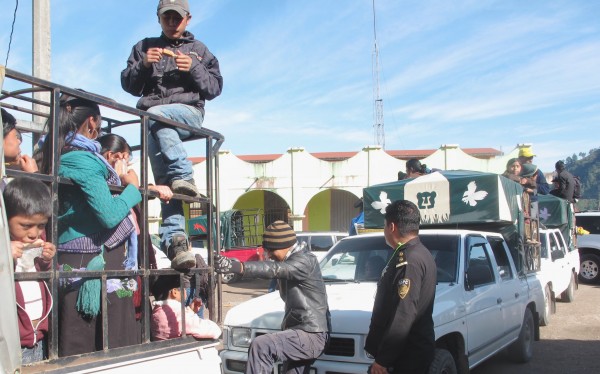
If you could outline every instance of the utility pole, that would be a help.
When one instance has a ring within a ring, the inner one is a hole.
[[[375,0],[372,1],[373,7],[373,20],[374,42],[374,48],[372,57],[373,75],[373,81],[374,115],[374,122],[373,126],[374,132],[374,138],[375,144],[380,146],[385,149],[384,117],[383,114],[383,101],[380,97],[379,82],[379,53],[376,34],[376,23]]]
[[[51,80],[51,47],[50,24],[50,0],[32,0],[33,6],[32,5],[33,47],[32,76],[47,80]],[[45,102],[50,102],[50,92],[33,92],[33,99]],[[50,113],[50,108],[46,106],[34,103],[32,109],[39,112]],[[39,124],[43,125],[46,119],[39,116],[33,116],[34,125]],[[36,144],[40,134],[33,132],[33,142],[32,146]]]

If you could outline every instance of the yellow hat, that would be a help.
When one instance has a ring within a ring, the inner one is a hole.
[[[530,147],[524,147],[526,148],[521,148],[519,151],[519,157],[523,157],[527,158],[536,156],[532,151]]]

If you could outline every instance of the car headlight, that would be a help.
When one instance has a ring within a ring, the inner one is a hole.
[[[236,347],[249,348],[251,341],[251,329],[238,327],[233,327],[231,330],[231,344]]]

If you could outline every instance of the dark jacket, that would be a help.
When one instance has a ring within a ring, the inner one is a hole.
[[[43,308],[42,316],[37,322],[35,327],[25,310],[23,293],[20,286],[20,282],[15,281],[15,290],[17,309],[18,323],[21,345],[21,347],[25,347],[32,348],[35,344],[43,339],[48,330],[49,315],[53,304],[53,300],[49,289],[46,283],[42,281],[37,282],[40,288]],[[35,263],[36,271],[45,271],[50,270],[51,263],[47,263],[36,257]]]
[[[573,194],[574,196],[575,181],[573,175],[565,169],[558,171],[557,179],[558,181],[558,192],[557,196],[565,199],[574,204],[574,199]]]
[[[127,62],[127,67],[121,72],[121,85],[124,90],[135,96],[142,96],[137,103],[137,108],[145,110],[157,105],[179,103],[196,107],[204,113],[205,100],[210,100],[220,95],[223,85],[223,81],[219,68],[219,63],[217,59],[202,42],[195,40],[192,33],[186,31],[180,39],[174,41],[161,34],[161,37],[147,38],[142,40],[135,45]],[[189,72],[182,72],[178,70],[174,58],[165,55],[159,63],[153,63],[150,68],[146,68],[143,63],[143,58],[148,48],[165,48],[174,52],[179,51],[192,57],[192,65]]]
[[[551,187],[548,183],[545,177],[543,172],[538,168],[536,179],[537,193],[542,195],[546,195],[550,193]]]
[[[290,251],[288,257],[282,262],[264,261],[244,262],[244,278],[277,278],[281,297],[285,303],[285,314],[281,326],[282,330],[289,329],[298,329],[307,332],[329,332],[331,324],[325,287],[317,258],[303,245],[296,244]]]
[[[378,283],[370,326],[364,349],[374,357],[376,362],[386,368],[394,367],[394,373],[415,372],[425,372],[433,359],[435,348],[434,322],[432,317],[437,277],[436,264],[431,254],[418,238],[414,238],[403,245],[390,259]]]

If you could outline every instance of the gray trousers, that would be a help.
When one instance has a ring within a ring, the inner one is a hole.
[[[310,366],[323,352],[330,334],[326,332],[308,333],[301,330],[285,330],[280,332],[262,335],[255,338],[250,347],[248,355],[248,359],[245,374],[268,374],[272,373],[274,363],[280,361],[284,362],[282,373],[308,374]]]

